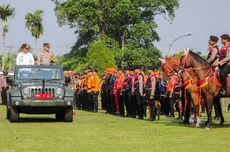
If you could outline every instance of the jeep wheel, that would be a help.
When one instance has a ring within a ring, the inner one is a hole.
[[[73,109],[71,108],[69,108],[65,110],[64,115],[64,121],[67,122],[72,122],[73,120]]]
[[[6,117],[9,121],[10,117],[10,106],[6,105]]]
[[[10,118],[10,122],[17,122],[19,119],[19,114],[18,109],[11,106],[10,107],[9,114]]]

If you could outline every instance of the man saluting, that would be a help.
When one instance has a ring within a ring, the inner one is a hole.
[[[48,43],[44,43],[43,46],[43,50],[38,59],[38,64],[43,65],[51,65],[55,62],[55,58],[53,53],[51,52],[50,51],[50,44]]]

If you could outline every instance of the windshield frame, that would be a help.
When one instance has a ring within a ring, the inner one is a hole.
[[[52,66],[36,65],[28,65],[30,66],[26,65],[25,66],[19,65],[21,66],[17,66],[15,70],[15,76],[14,74],[15,80],[25,81],[32,80],[55,80],[60,81],[64,80],[64,78],[63,69],[61,67],[57,66]],[[18,75],[19,70],[23,68],[29,68],[34,69],[32,68],[44,69],[42,68],[47,69],[55,69],[55,68],[60,70],[60,78],[57,79],[53,78],[55,79],[49,78],[26,78],[28,79],[24,78],[20,78]]]

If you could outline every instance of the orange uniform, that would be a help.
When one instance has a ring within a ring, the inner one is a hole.
[[[87,87],[87,92],[90,92],[88,93],[92,92],[94,87],[95,87],[94,80],[94,76],[92,75],[88,75],[87,78],[87,83],[86,81]]]
[[[121,74],[117,76],[117,82],[118,80],[117,85],[117,89],[122,89],[123,85],[124,76],[125,75]]]
[[[94,73],[93,76],[92,83],[91,81],[92,85],[91,83],[92,86],[91,91],[94,92],[99,92],[100,90],[101,79],[100,78],[98,75],[99,74]]]

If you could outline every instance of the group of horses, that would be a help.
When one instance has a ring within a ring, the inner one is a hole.
[[[183,107],[185,115],[185,111],[189,108],[188,104],[188,100],[192,101],[193,105],[194,120],[192,124],[193,127],[200,127],[200,121],[198,121],[200,116],[200,109],[201,101],[203,101],[206,108],[207,117],[206,126],[207,130],[212,127],[212,109],[214,101],[219,105],[217,111],[218,110],[220,117],[220,125],[223,125],[225,120],[224,119],[220,103],[220,99],[221,97],[220,92],[221,88],[221,84],[216,83],[216,72],[212,66],[204,59],[197,54],[186,48],[184,54],[181,58],[171,57],[166,57],[163,59],[161,59],[161,66],[163,71],[165,75],[169,75],[175,73],[182,79],[184,93],[183,91],[185,102]],[[227,97],[230,97],[230,87],[227,87]]]

